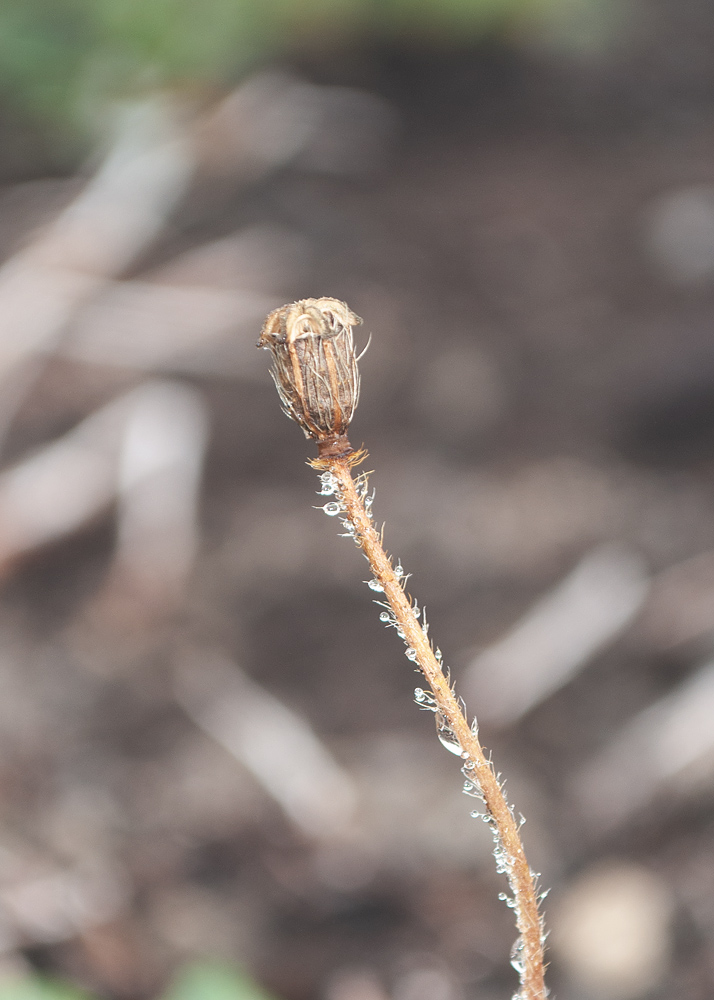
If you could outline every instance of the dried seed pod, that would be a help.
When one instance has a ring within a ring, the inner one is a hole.
[[[272,350],[274,364],[271,372],[286,414],[301,426],[306,436],[318,442],[320,453],[340,454],[351,451],[346,432],[358,402],[360,381],[351,328],[363,321],[344,303],[334,298],[325,298],[300,300],[272,311],[263,325],[257,347]]]

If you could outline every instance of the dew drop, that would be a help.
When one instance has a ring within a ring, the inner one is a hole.
[[[329,516],[334,516],[338,515],[341,511],[341,507],[339,503],[331,502],[324,505],[322,509]]]
[[[411,647],[406,649],[405,654],[409,660],[413,661],[417,661],[417,653],[415,649]]]
[[[397,627],[397,634],[399,638],[404,639],[405,638],[405,634],[403,630],[399,627]]]
[[[382,592],[384,588],[381,584],[377,579],[372,579],[367,582],[368,587],[372,590],[376,592]]]
[[[398,561],[396,567],[394,568],[394,572],[397,579],[401,579],[404,574],[404,570],[402,566],[400,561]]]
[[[462,759],[467,760],[469,759],[469,752],[465,750],[463,751],[462,751],[460,755]]]
[[[391,620],[391,616],[389,612],[383,610],[379,616],[380,621],[388,624]]]
[[[475,769],[475,765],[474,761],[468,759],[464,765],[465,770],[471,770]]]
[[[414,696],[416,701],[420,703],[424,701],[426,697],[424,690],[419,687],[414,689]]]
[[[412,610],[414,614],[417,619],[420,617],[421,612],[419,607],[415,604],[412,608]]]
[[[448,724],[440,713],[436,713],[436,719],[437,735],[439,740],[445,748],[455,755],[461,756],[462,749],[455,735]]]
[[[474,718],[471,725],[471,732],[474,737],[478,738],[479,730],[478,722],[476,718]]]
[[[322,488],[321,490],[322,494],[327,495],[333,494],[338,490],[339,484],[335,476],[329,472],[325,472],[319,477]]]
[[[524,971],[524,963],[523,959],[524,945],[522,938],[520,936],[515,942],[511,950],[510,961],[513,968],[520,974]]]

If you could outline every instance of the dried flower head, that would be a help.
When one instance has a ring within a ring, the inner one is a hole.
[[[272,311],[263,325],[257,347],[270,349],[275,363],[271,372],[286,414],[301,426],[306,436],[317,441],[322,455],[327,448],[333,453],[351,451],[346,433],[358,402],[360,381],[351,328],[363,321],[344,303],[334,298],[324,298],[300,300]]]

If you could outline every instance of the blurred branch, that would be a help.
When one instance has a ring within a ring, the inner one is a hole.
[[[131,281],[110,285],[102,295],[83,309],[61,349],[62,355],[84,362],[154,371],[164,369],[225,375],[257,376],[258,368],[254,356],[255,328],[266,309],[275,306],[276,297],[249,291],[186,286],[182,287],[139,281]]]
[[[552,591],[537,602],[504,638],[477,656],[464,673],[465,697],[473,696],[481,719],[503,725],[512,723],[569,681],[600,650],[611,641],[630,623],[641,607],[649,588],[648,574],[642,559],[636,554],[613,545],[595,548]]]
[[[572,795],[589,830],[604,833],[628,821],[660,794],[686,795],[690,776],[696,781],[703,779],[710,784],[714,775],[714,663],[707,663],[670,694],[636,715],[608,740],[607,745],[574,776],[571,783]]]
[[[201,399],[194,391],[175,383],[149,382],[94,413],[68,434],[0,474],[0,568],[7,573],[13,562],[28,552],[77,530],[105,510],[114,499],[120,499],[117,562],[124,574],[153,581],[152,587],[173,588],[183,579],[194,551],[196,531],[196,507],[200,468],[206,441],[206,418]]]
[[[114,918],[126,903],[126,891],[119,873],[109,868],[104,860],[70,869],[50,867],[45,861],[5,857],[0,868],[0,952],[11,952],[22,946],[54,943],[74,937],[90,928]]]
[[[352,823],[357,803],[357,791],[349,774],[341,768],[315,734],[305,719],[247,677],[235,664],[218,655],[203,652],[186,658],[179,663],[176,676],[176,697],[191,719],[206,733],[245,766],[303,834],[312,839],[328,841],[346,832]]]
[[[665,569],[654,578],[651,591],[638,624],[637,635],[649,647],[659,650],[669,650],[684,644],[696,642],[710,644],[714,636],[714,551],[705,551]]]
[[[169,212],[184,192],[194,167],[194,157],[174,108],[164,99],[156,98],[139,105],[128,106],[121,115],[116,138],[100,169],[82,192],[36,240],[0,267],[0,382],[2,401],[0,412],[0,438],[43,363],[38,355],[54,350],[75,312],[100,288],[106,279],[121,272],[161,229]]]

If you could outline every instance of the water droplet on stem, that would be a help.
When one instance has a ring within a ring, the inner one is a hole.
[[[442,714],[438,712],[435,717],[436,721],[437,735],[439,740],[445,748],[455,755],[461,756],[462,750],[460,743]]]

